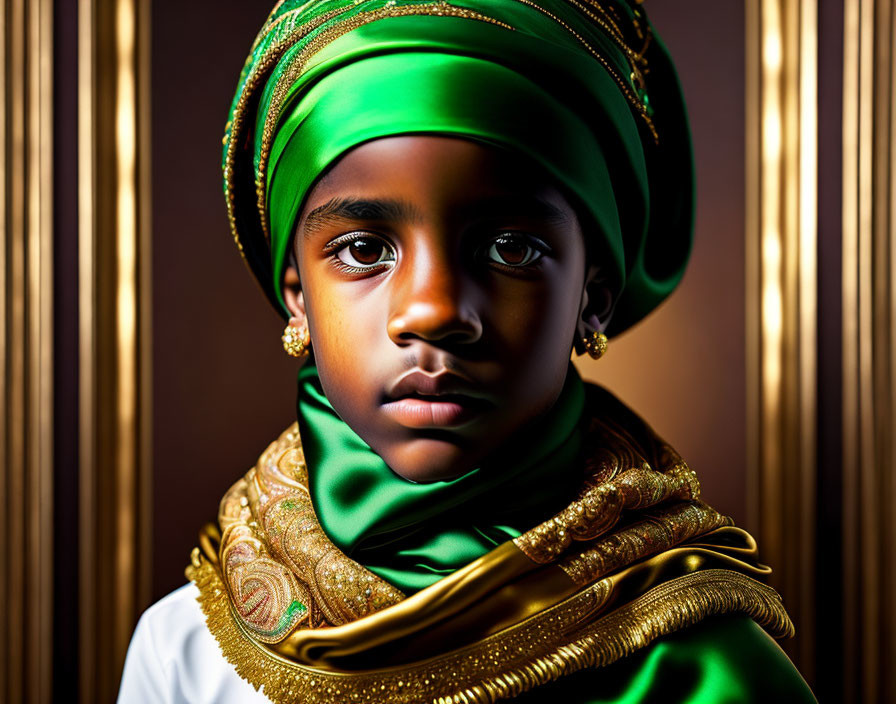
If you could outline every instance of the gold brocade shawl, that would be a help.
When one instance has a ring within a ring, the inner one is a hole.
[[[317,519],[308,493],[308,478],[297,423],[288,429],[261,455],[256,466],[230,489],[221,502],[218,527],[205,528],[185,574],[198,585],[209,629],[238,673],[275,702],[396,702],[484,703],[512,697],[582,668],[606,666],[664,636],[717,614],[738,613],[749,615],[775,637],[791,636],[794,630],[776,592],[756,580],[771,571],[757,562],[754,539],[700,500],[696,474],[644,424],[629,428],[606,416],[590,419],[583,483],[575,499],[557,515],[410,597],[342,553],[326,536]]]

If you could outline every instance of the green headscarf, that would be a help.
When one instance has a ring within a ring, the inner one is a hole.
[[[241,76],[224,142],[225,193],[234,237],[265,292],[283,313],[281,284],[286,255],[303,201],[317,180],[347,151],[371,139],[400,134],[441,134],[473,139],[524,155],[556,179],[577,208],[596,252],[612,276],[618,298],[608,334],[617,334],[642,318],[670,293],[683,275],[692,240],[694,187],[690,140],[680,88],[670,58],[637,4],[608,0],[459,0],[448,2],[337,0],[302,2],[287,0],[277,6],[258,37]]]

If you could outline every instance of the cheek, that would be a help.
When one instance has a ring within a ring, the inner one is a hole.
[[[357,422],[358,416],[379,394],[377,351],[380,347],[384,324],[374,307],[375,301],[346,292],[346,287],[335,284],[329,276],[311,271],[303,281],[307,287],[306,303],[315,361],[324,391],[337,412],[344,420]]]
[[[499,332],[501,345],[507,348],[518,361],[528,366],[549,363],[565,365],[570,355],[577,323],[581,296],[581,289],[569,283],[576,280],[575,272],[559,267],[553,267],[555,276],[547,277],[537,284],[526,282],[509,287],[498,297],[494,311],[494,326]]]

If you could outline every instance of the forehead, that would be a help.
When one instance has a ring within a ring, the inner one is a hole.
[[[499,199],[503,196],[530,196],[568,208],[567,201],[548,175],[533,163],[505,149],[463,138],[428,135],[405,135],[374,140],[356,147],[339,159],[309,193],[303,208],[303,214],[331,199],[343,197],[386,198],[392,200],[417,201],[440,201],[448,204],[483,199]]]

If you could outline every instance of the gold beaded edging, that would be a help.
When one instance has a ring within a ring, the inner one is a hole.
[[[723,569],[710,569],[675,578],[655,588],[597,621],[585,622],[566,637],[567,643],[553,643],[527,662],[483,674],[478,660],[487,660],[492,651],[506,649],[518,631],[532,630],[571,615],[584,619],[605,604],[611,588],[605,579],[530,620],[468,648],[404,668],[350,673],[317,669],[294,663],[266,649],[243,632],[232,613],[229,598],[215,568],[194,549],[191,566],[185,572],[201,591],[198,598],[209,628],[237,673],[275,702],[295,702],[312,700],[325,704],[341,704],[349,699],[358,704],[388,700],[396,704],[427,701],[437,704],[493,704],[582,669],[606,666],[644,647],[660,637],[695,624],[710,616],[738,612],[751,617],[774,637],[789,637],[794,630],[776,591],[739,573]],[[442,677],[445,661],[454,661],[449,686]],[[550,631],[554,636],[563,637],[563,629]]]
[[[304,72],[309,61],[313,56],[337,39],[361,27],[386,18],[426,16],[453,17],[483,22],[511,30],[512,26],[482,13],[450,4],[445,0],[438,1],[416,5],[398,5],[387,2],[382,8],[362,12],[340,20],[322,30],[318,36],[313,37],[291,62],[274,88],[264,124],[255,184],[258,213],[266,241],[270,243],[269,223],[267,217],[267,168],[276,126],[279,120],[283,102],[289,89]]]
[[[679,503],[654,512],[646,518],[600,538],[579,551],[566,555],[557,564],[580,588],[613,572],[646,557],[658,554],[722,527],[733,526],[733,521],[703,503]]]
[[[552,13],[533,0],[515,0],[540,12],[559,25],[578,41],[594,59],[600,63],[615,82],[626,99],[636,111],[648,129],[655,143],[659,144],[659,135],[647,109],[643,102],[637,97],[624,77],[615,70],[601,52],[597,49],[584,37],[558,16]],[[633,71],[633,75],[643,84],[643,79],[640,66],[643,56],[638,56],[619,38],[609,31],[608,36],[620,47],[628,60]]]
[[[554,517],[513,539],[517,547],[536,563],[546,564],[554,560],[566,551],[574,541],[584,541],[591,540],[606,532],[616,524],[624,510],[631,510],[653,506],[669,499],[695,500],[699,498],[700,488],[695,472],[683,462],[679,462],[666,472],[662,473],[648,468],[634,468],[621,473],[611,481],[591,487],[577,500],[573,502]]]
[[[231,118],[225,128],[224,144],[227,148],[224,163],[225,198],[228,220],[233,238],[242,258],[248,263],[244,250],[236,220],[235,209],[235,196],[232,180],[236,164],[238,145],[237,136],[242,134],[245,118],[249,103],[253,98],[256,90],[267,78],[268,74],[276,65],[284,53],[297,41],[322,24],[349,9],[340,8],[321,15],[298,27],[286,37],[272,45],[254,67],[244,82],[237,102],[232,111]],[[267,24],[257,36],[247,59],[247,65],[252,59],[252,53],[258,45],[277,25],[291,20],[296,13],[292,12],[285,14],[269,25]]]

